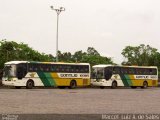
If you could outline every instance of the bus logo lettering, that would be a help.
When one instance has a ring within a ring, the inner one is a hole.
[[[141,76],[136,76],[136,79],[148,79],[148,76],[140,75]]]
[[[76,74],[60,74],[60,77],[78,77],[78,75]]]

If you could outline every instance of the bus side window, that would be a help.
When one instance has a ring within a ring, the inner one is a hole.
[[[89,72],[89,70],[88,66],[84,66],[84,72]]]
[[[153,75],[157,75],[157,69],[153,69]]]
[[[27,73],[27,68],[26,64],[20,64],[18,65],[17,66],[17,75],[18,79],[22,79],[24,76],[25,78],[25,76]]]
[[[57,72],[62,72],[62,65],[60,63],[57,68]]]
[[[32,64],[28,64],[28,69],[31,73],[33,70],[33,65]]]
[[[79,66],[75,66],[75,72],[78,73],[79,71]]]
[[[137,71],[139,75],[145,74],[144,73],[144,69],[140,68],[138,68]]]
[[[110,79],[112,75],[112,71],[111,68],[105,68],[105,79],[108,80]]]
[[[70,66],[66,65],[66,70],[64,71],[69,72],[70,72]]]
[[[56,73],[57,66],[58,65],[53,65],[52,69],[54,73],[55,71]]]
[[[58,72],[59,72],[59,65],[58,63],[55,67],[55,71]]]
[[[128,68],[123,67],[122,69],[121,67],[121,73],[124,74],[128,74],[129,72],[128,73]]]
[[[69,72],[73,73],[74,71],[74,65],[71,65],[70,71]]]
[[[123,68],[120,68],[120,73],[123,74],[124,72],[123,73]]]
[[[149,69],[145,68],[143,70],[143,74],[145,75],[149,75]]]
[[[43,64],[40,64],[39,67],[39,71],[43,71]]]
[[[149,75],[149,69],[145,69],[145,74],[148,75]]]
[[[18,79],[22,79],[23,77],[23,68],[22,67],[18,67],[17,72],[17,77]]]
[[[50,68],[49,64],[46,64],[45,66],[45,70],[46,72],[50,72]]]
[[[116,74],[116,68],[114,66],[112,73],[115,74]]]
[[[120,74],[120,68],[118,67],[114,67],[113,69],[113,73],[116,74]]]
[[[80,66],[80,73],[83,73],[83,66]]]
[[[129,74],[133,74],[132,68],[129,68]]]
[[[65,67],[66,66],[62,65],[60,67],[60,72],[65,72]]]
[[[152,75],[157,75],[157,70],[153,68],[151,69],[149,69],[149,74]]]
[[[136,68],[136,74],[139,75],[141,74],[140,69],[141,68]]]
[[[136,72],[137,71],[133,68],[129,68],[129,74],[135,74]]]
[[[149,75],[152,75],[152,69],[149,69]]]
[[[41,64],[41,71],[46,72],[50,71],[49,70],[47,66],[47,64]]]
[[[33,71],[37,72],[38,71],[40,70],[37,68],[39,68],[38,64],[33,64]]]

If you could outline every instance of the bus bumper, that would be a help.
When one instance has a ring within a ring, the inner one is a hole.
[[[91,82],[91,85],[94,86],[110,86],[106,84],[107,83],[101,82]]]
[[[4,81],[3,79],[2,84],[5,86],[23,86],[20,81]]]

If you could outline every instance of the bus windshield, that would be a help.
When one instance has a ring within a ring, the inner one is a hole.
[[[93,68],[92,78],[95,79],[104,79],[104,68]]]
[[[3,70],[3,77],[15,77],[16,75],[16,65],[6,65]]]

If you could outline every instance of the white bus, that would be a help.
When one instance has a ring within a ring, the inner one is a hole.
[[[111,65],[96,65],[92,67],[94,68],[93,69],[91,81],[91,85],[96,86],[100,86],[98,87],[103,88],[106,86],[110,86],[111,88],[115,88],[118,86],[124,86],[134,88],[139,87],[143,88],[147,88],[149,86],[158,86],[158,68],[155,66],[129,66]]]
[[[34,87],[35,86],[52,86],[62,88],[68,87],[70,88],[74,88],[78,86],[86,86],[90,85],[90,64],[88,63],[65,63],[45,62],[41,62],[23,61],[12,61],[5,63],[4,72],[2,80],[2,84],[8,86],[14,86],[17,88],[25,87],[30,89]]]

